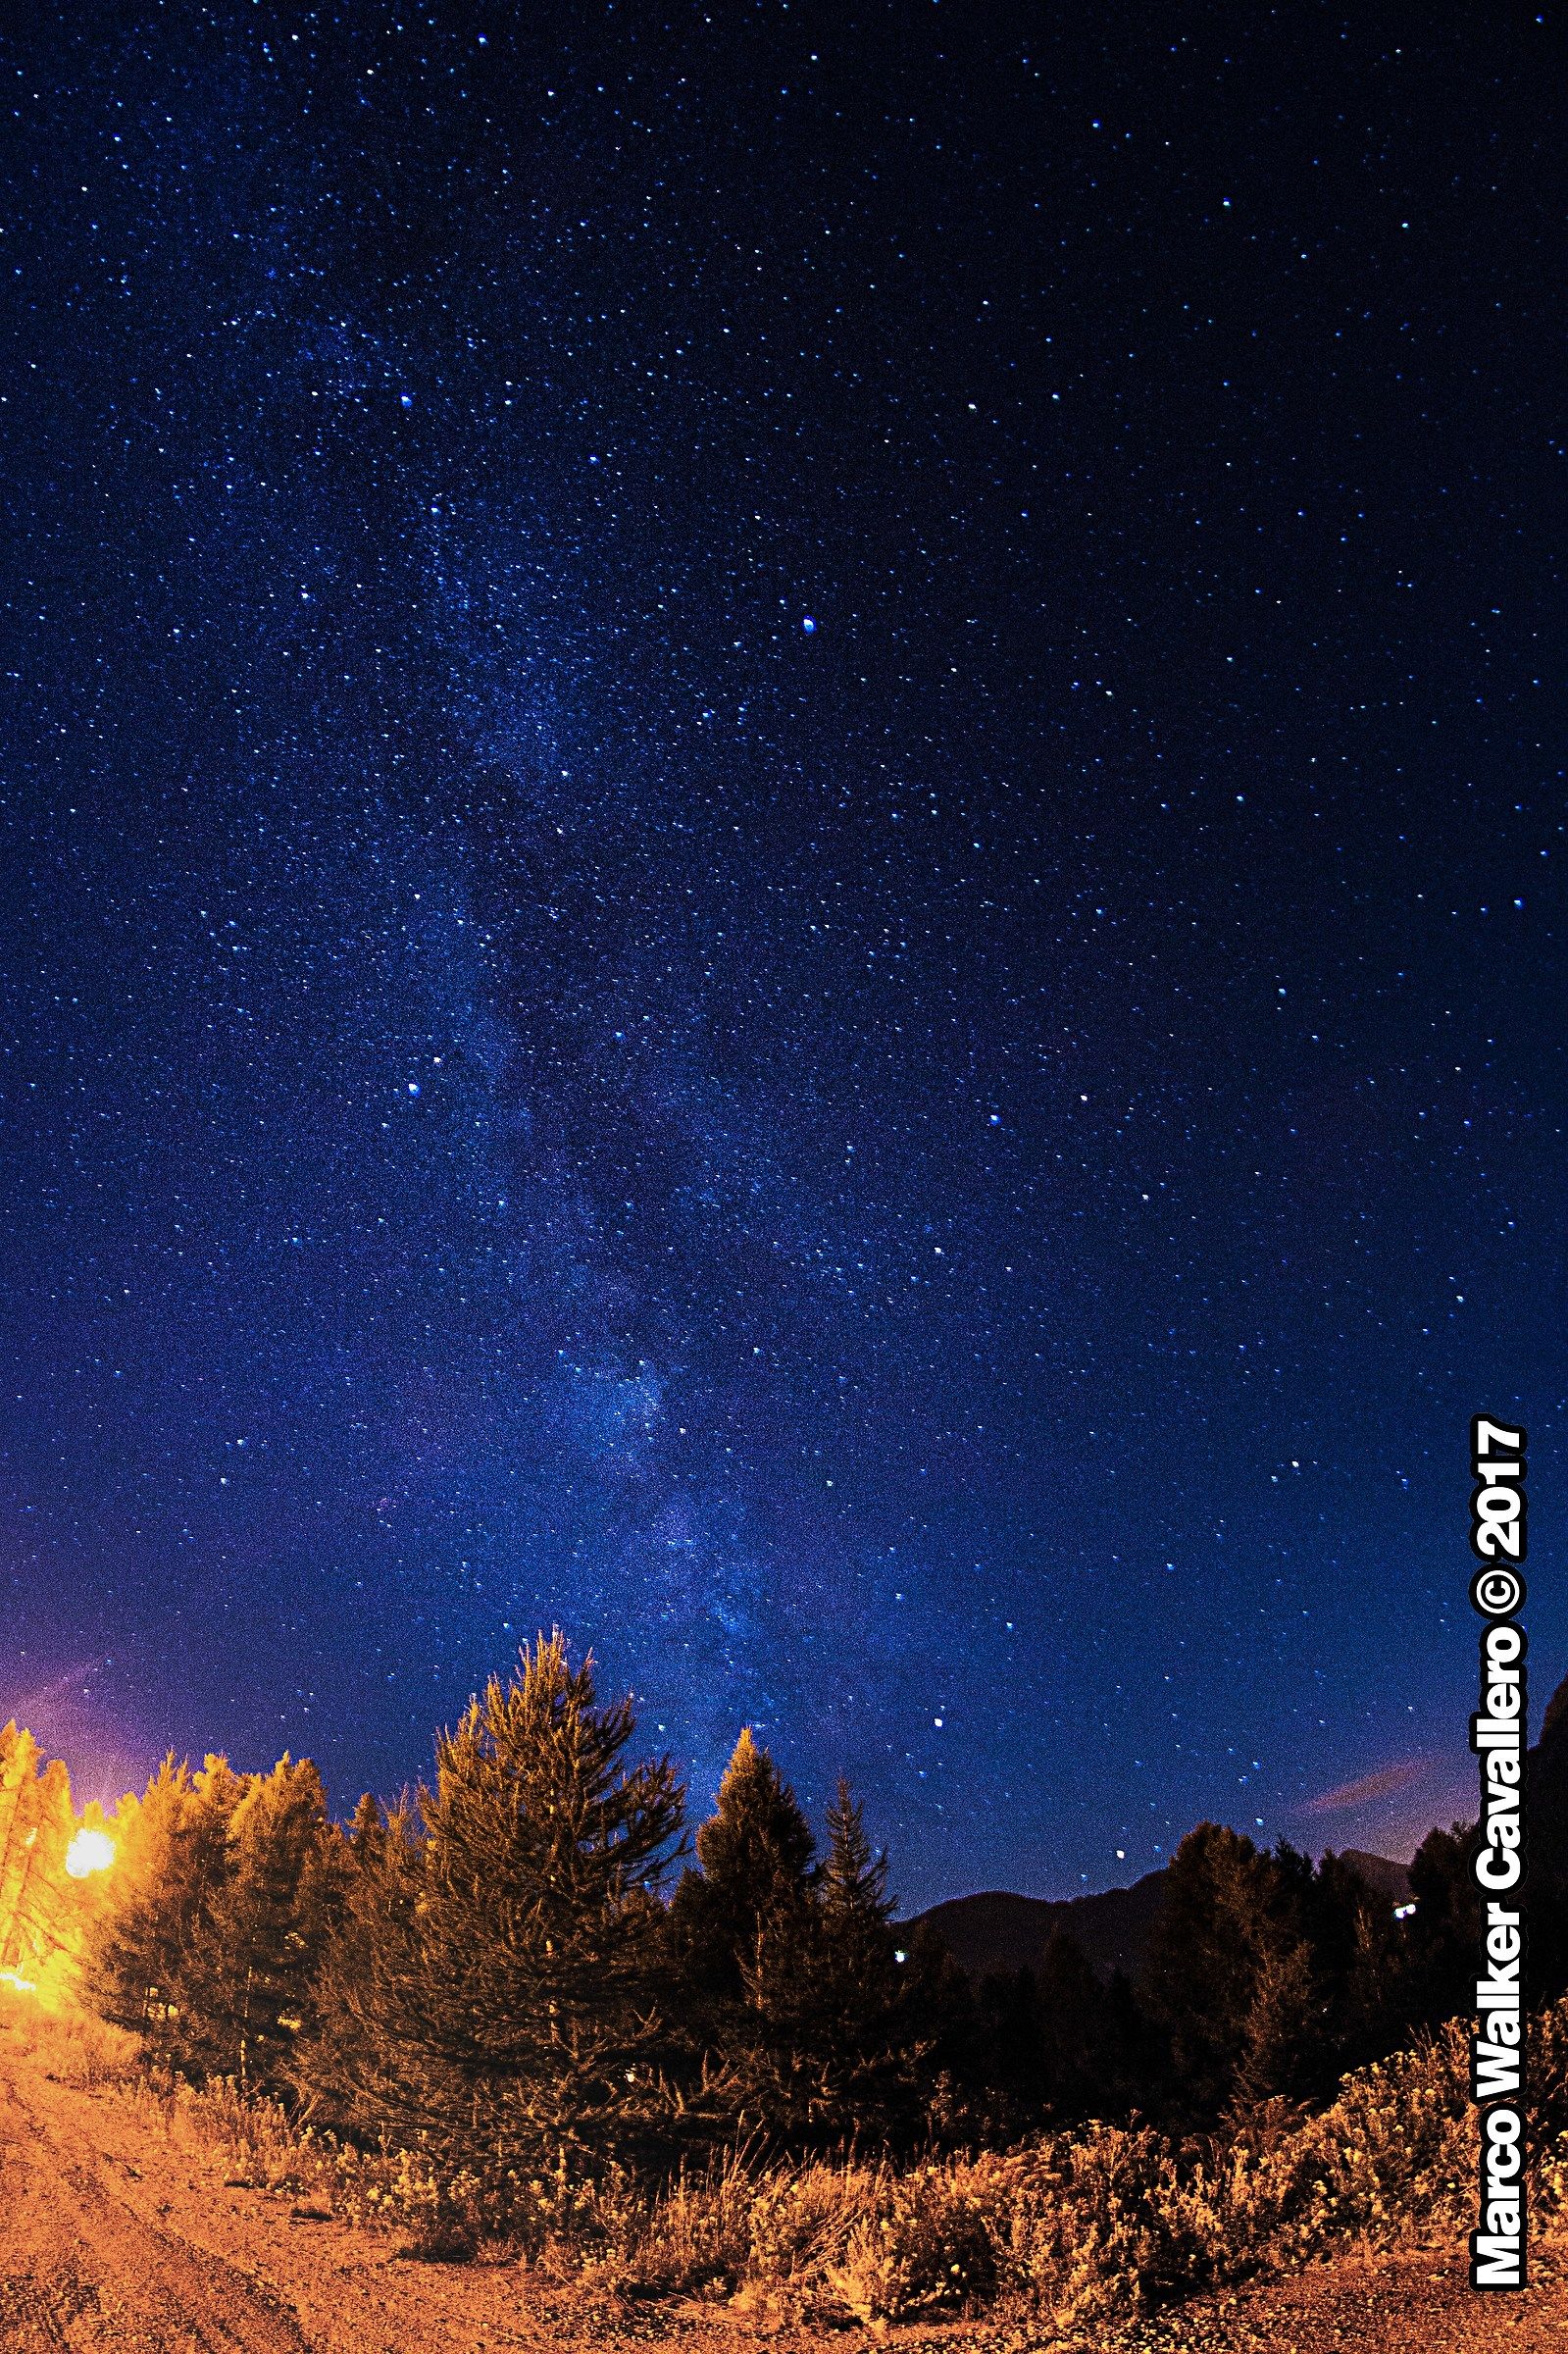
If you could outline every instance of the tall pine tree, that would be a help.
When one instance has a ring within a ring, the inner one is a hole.
[[[386,2035],[382,2021],[394,2011],[415,1946],[421,1861],[412,1815],[405,1799],[385,1817],[375,1798],[363,1795],[348,1828],[341,1870],[332,1893],[308,2022],[285,2063],[287,2076],[305,2112],[350,2131],[374,2133],[404,2113],[399,2084],[401,2046]]]
[[[495,2164],[589,2163],[633,2144],[656,2121],[662,2101],[657,1968],[661,1913],[654,1894],[681,1827],[683,1791],[669,1760],[627,1766],[623,1758],[635,1726],[631,1702],[597,1703],[590,1659],[574,1667],[559,1633],[525,1650],[509,1683],[493,1680],[437,1747],[435,1784],[419,1792],[419,1837],[379,1844],[368,1820],[362,1827],[362,1877],[347,1918],[367,1946],[364,1971],[337,2045],[363,2121]]]
[[[829,1841],[794,1999],[800,2065],[793,2075],[806,2100],[800,2127],[811,2139],[832,2145],[858,2136],[874,2143],[907,2137],[916,2124],[932,2022],[922,2015],[923,1974],[898,1959],[885,1853],[875,1852],[865,1829],[862,1807],[841,1778],[828,1812]]]
[[[204,2028],[198,1991],[212,1947],[211,1912],[228,1869],[228,1826],[247,1785],[222,1757],[210,1756],[196,1772],[167,1756],[140,1798],[126,1797],[116,1812],[117,1862],[96,1886],[83,1965],[83,1991],[105,2017],[140,2035],[153,2058],[181,2066],[196,2066]]]
[[[224,1871],[211,1892],[200,1937],[183,1957],[175,1980],[185,2018],[185,2059],[205,2073],[232,2075],[244,2089],[276,2089],[294,2040],[310,2020],[328,1921],[346,1857],[342,1837],[329,1821],[320,1773],[310,1760],[296,1762],[285,1755],[269,1774],[250,1776],[228,1821]]]
[[[707,2006],[732,2004],[740,1999],[746,1974],[759,1967],[759,1954],[787,1949],[797,1940],[818,1876],[814,1837],[793,1793],[749,1729],[743,1727],[720,1784],[715,1815],[696,1831],[697,1869],[683,1873],[671,1906],[670,1933],[679,1968],[690,1994]]]

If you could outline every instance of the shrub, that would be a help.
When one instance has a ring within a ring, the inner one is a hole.
[[[1346,2076],[1337,2100],[1260,2157],[1233,2186],[1228,2204],[1235,2221],[1235,2244],[1254,2261],[1289,2266],[1318,2251],[1334,2236],[1362,2232],[1384,2241],[1413,2221],[1457,2218],[1473,2199],[1477,2152],[1475,2117],[1468,2091],[1468,2047],[1463,2022],[1455,2021],[1413,2049]]]
[[[976,2168],[951,2164],[922,2168],[884,2180],[879,2212],[868,2216],[850,2229],[841,2261],[826,2266],[827,2281],[842,2305],[860,2321],[900,2320],[937,2309],[986,2301],[996,2282],[996,2248]]]
[[[1219,2243],[1219,2214],[1199,2171],[1189,2168],[1185,2181],[1177,2153],[1165,2136],[1147,2128],[1090,2124],[1081,2135],[1048,2137],[1026,2155],[1006,2203],[1007,2238],[1002,2277],[1017,2299],[1067,2326],[1149,2309],[1181,2285],[1199,2286],[1213,2276]]]
[[[888,2170],[857,2163],[818,2161],[797,2169],[777,2168],[753,2176],[748,2184],[747,2252],[750,2274],[759,2280],[813,2292],[844,2259],[851,2235],[867,2214],[876,2210],[885,2196]]]

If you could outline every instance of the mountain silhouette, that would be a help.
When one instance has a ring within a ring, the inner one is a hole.
[[[1165,1899],[1165,1871],[1147,1873],[1132,1885],[1067,1900],[1043,1900],[1002,1891],[985,1892],[939,1902],[908,1924],[925,1923],[938,1935],[953,1960],[977,1983],[988,1975],[1037,1968],[1053,1933],[1067,1930],[1096,1972],[1107,1979],[1118,1970],[1137,1982]],[[1411,1885],[1406,1866],[1367,1851],[1347,1849],[1340,1859],[1391,1905],[1408,1903]],[[1568,1775],[1568,1708],[1563,1713],[1564,1771]]]
[[[1053,1933],[1060,1927],[1070,1932],[1096,1972],[1108,1977],[1117,1969],[1136,1978],[1164,1898],[1164,1870],[1149,1873],[1132,1886],[1067,1900],[1042,1900],[1003,1891],[985,1892],[941,1902],[918,1918],[937,1933],[954,1961],[977,1982],[988,1974],[1037,1967]]]

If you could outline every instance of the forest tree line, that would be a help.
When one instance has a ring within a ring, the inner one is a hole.
[[[433,1781],[389,1810],[367,1796],[346,1827],[332,1822],[316,1766],[285,1756],[269,1773],[239,1773],[216,1756],[194,1770],[170,1759],[115,1817],[116,1864],[76,1896],[80,1992],[94,2010],[139,2036],[150,2058],[196,2080],[229,2076],[346,2135],[422,2146],[452,2161],[498,2169],[620,2162],[652,2173],[737,2136],[773,2152],[998,2144],[1050,2124],[1140,2115],[1180,2127],[1241,2120],[1264,2102],[1328,2099],[1344,2071],[1385,2055],[1468,2003],[1477,1944],[1466,1829],[1432,1832],[1411,1867],[1416,1912],[1404,1919],[1341,1858],[1310,1859],[1207,1822],[1184,1839],[1166,1873],[1164,1902],[1138,1982],[1099,1979],[1070,1936],[1058,1930],[1036,1969],[969,1982],[929,1929],[898,1929],[885,1859],[841,1783],[821,1844],[767,1751],[742,1732],[708,1820],[686,1841],[683,1791],[669,1760],[632,1761],[632,1706],[598,1701],[590,1661],[575,1664],[558,1634],[525,1650],[509,1681],[492,1680],[436,1747]],[[12,1727],[0,1743],[0,1930],[31,1809],[62,1838],[60,1792],[25,1766]],[[1550,1921],[1534,1963],[1538,2000],[1561,1990]]]

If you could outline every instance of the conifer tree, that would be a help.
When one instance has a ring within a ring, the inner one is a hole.
[[[1352,1864],[1331,1852],[1324,1854],[1308,1891],[1305,1914],[1316,1980],[1322,1999],[1320,2061],[1311,2089],[1328,2092],[1344,2071],[1384,2057],[1403,2040],[1407,2022],[1409,1934],[1407,1922],[1395,1919],[1391,1900],[1372,1887]]]
[[[888,1866],[885,1851],[874,1852],[864,1825],[863,1808],[841,1776],[828,1811],[829,1845],[821,1880],[822,1914],[835,1952],[847,1967],[858,1965],[870,1975],[882,1975],[891,1984],[893,1942],[888,1929],[895,1907],[888,1893]]]
[[[83,1966],[84,1992],[105,2017],[140,2035],[155,2058],[194,2066],[201,2030],[199,1987],[211,1947],[210,1911],[227,1874],[228,1824],[246,1787],[222,1757],[209,1756],[196,1773],[169,1755],[139,1798],[123,1799],[116,1819],[117,1862],[95,1889]]]
[[[991,1974],[981,1983],[979,2001],[983,2042],[973,2072],[986,2091],[986,2122],[990,2132],[1006,2135],[1090,2117],[1123,2115],[1138,2093],[1145,2099],[1149,2069],[1145,2030],[1129,1981],[1118,1973],[1108,1984],[1099,1978],[1069,1929],[1056,1926],[1034,1968]]]
[[[820,1864],[806,1817],[769,1756],[743,1731],[721,1784],[716,1814],[696,1834],[699,1870],[683,1876],[670,1913],[671,1941],[685,1997],[682,2012],[702,2054],[702,2080],[711,2122],[795,2146],[842,2144],[858,2135],[875,2143],[911,2130],[930,2035],[916,1997],[925,1979],[896,1959],[885,1858],[872,1850],[860,1806],[842,1781],[828,1812],[829,1849]]]
[[[226,1866],[206,1907],[201,1938],[184,1956],[176,1979],[188,2025],[183,2039],[186,2061],[208,2073],[232,2074],[243,2089],[275,2088],[283,2057],[311,2015],[314,1985],[343,1857],[343,1840],[328,1821],[325,1796],[317,1768],[309,1760],[295,1762],[285,1754],[271,1773],[249,1777],[228,1823]]]
[[[1411,2021],[1434,2025],[1472,2004],[1480,1934],[1481,1897],[1472,1870],[1479,1835],[1475,1824],[1455,1823],[1446,1830],[1436,1826],[1420,1844],[1410,1868],[1411,1890],[1417,1905],[1413,1936],[1404,1954],[1404,2012]]]
[[[347,1845],[356,1859],[364,1863],[379,1853],[388,1835],[388,1826],[380,1805],[370,1792],[362,1794],[346,1831]]]
[[[720,1784],[715,1815],[696,1831],[697,1869],[683,1873],[671,1906],[669,1933],[687,1991],[708,2006],[733,2004],[741,1998],[745,1973],[795,1947],[817,1878],[814,1838],[794,1794],[749,1729],[743,1727]]]
[[[306,2110],[340,2127],[373,2133],[405,2112],[398,2076],[404,2060],[401,2044],[388,2037],[382,2022],[396,2012],[414,1954],[420,1858],[411,1810],[405,1800],[386,1815],[368,1793],[358,1803],[347,1833],[342,1867],[329,1909],[308,2023],[283,2065],[290,2083]]]
[[[1281,1974],[1280,1949],[1300,1943],[1298,1875],[1290,1866],[1262,1853],[1242,1834],[1206,1822],[1184,1837],[1168,1868],[1166,1897],[1151,1945],[1148,1980],[1153,2007],[1169,2038],[1178,2108],[1206,2119],[1219,2115],[1237,2087],[1238,2073],[1263,2025],[1252,2019],[1265,1958],[1271,1956],[1271,2003],[1284,2004],[1288,1986],[1298,1994],[1305,1983],[1300,1966]],[[1284,2018],[1274,2017],[1266,2028],[1271,2048],[1282,2048]],[[1257,2098],[1262,2080],[1255,2065],[1248,2079]]]
[[[1261,1939],[1254,1961],[1251,1988],[1232,2081],[1231,2108],[1241,2115],[1273,2098],[1298,2099],[1313,2091],[1323,2073],[1322,2029],[1326,2011],[1311,1950],[1305,1940],[1284,1934]]]
[[[862,1807],[841,1778],[828,1812],[829,1840],[797,2004],[812,2080],[806,2124],[817,2137],[833,2142],[859,2133],[876,2142],[908,2129],[913,2120],[920,2067],[929,2047],[928,2023],[919,2017],[918,1981],[896,1958],[886,1855],[874,1851],[865,1829]]]
[[[635,1727],[631,1703],[597,1704],[590,1659],[573,1667],[559,1633],[525,1650],[508,1685],[493,1679],[437,1748],[435,1784],[419,1792],[419,1840],[400,1855],[393,1840],[367,1867],[356,1919],[374,1941],[340,2052],[361,2072],[354,2093],[362,2118],[398,2132],[423,2131],[435,2143],[499,2164],[592,2160],[633,2141],[661,2108],[656,1967],[660,1912],[654,1894],[680,1829],[683,1792],[669,1760],[625,1766],[623,1755]],[[367,1822],[366,1854],[377,1847]]]
[[[695,1833],[696,1868],[683,1872],[667,1916],[666,1938],[681,2032],[677,2063],[684,2127],[722,2135],[740,2128],[776,2129],[792,2104],[791,2074],[799,2041],[798,2004],[817,1879],[814,1838],[797,1801],[765,1749],[743,1727],[720,1784],[715,1813]]]

